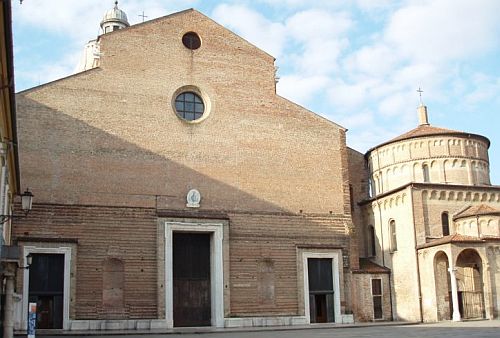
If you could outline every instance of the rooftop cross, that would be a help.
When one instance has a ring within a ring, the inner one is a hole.
[[[422,96],[423,90],[419,87],[417,91],[419,94],[420,105],[423,105],[422,98]]]
[[[144,12],[144,11],[141,12],[143,13],[137,16],[142,17],[142,22],[146,21],[145,20],[145,18],[149,17],[145,15]]]

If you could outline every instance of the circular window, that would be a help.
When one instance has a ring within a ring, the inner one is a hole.
[[[194,32],[189,32],[185,34],[184,34],[182,38],[182,41],[185,47],[189,49],[194,50],[198,49],[201,45],[201,40],[199,36]]]
[[[203,101],[201,97],[197,94],[193,92],[189,91],[190,92],[184,92],[178,95],[175,100],[175,109],[178,116],[183,119],[189,121],[194,121],[200,119],[203,115],[205,110],[205,106]]]

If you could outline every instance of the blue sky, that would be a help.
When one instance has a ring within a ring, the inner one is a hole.
[[[418,87],[424,88],[423,101],[428,106],[431,125],[484,135],[491,140],[490,165],[492,184],[500,184],[500,57],[500,0],[409,0],[405,1],[373,0],[256,0],[252,1],[186,0],[122,0],[119,5],[128,15],[131,24],[141,22],[139,15],[144,11],[148,20],[191,7],[204,13],[275,57],[279,76],[278,93],[348,128],[348,145],[362,152],[417,126]],[[112,8],[114,1],[92,0],[25,0],[22,5],[13,0],[13,17],[16,89],[22,90],[74,73],[85,43],[99,35],[99,23],[105,11]]]

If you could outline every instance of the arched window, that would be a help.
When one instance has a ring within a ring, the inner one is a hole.
[[[371,258],[372,257],[376,256],[376,248],[375,243],[376,245],[375,238],[375,230],[373,226],[371,225],[369,225],[368,230],[368,254]]]
[[[443,212],[441,215],[442,226],[442,230],[443,236],[446,236],[450,234],[449,227],[449,217],[448,212]]]
[[[423,178],[424,182],[428,183],[429,181],[430,183],[430,179],[429,168],[427,164],[425,164],[422,166],[423,174]]]
[[[389,225],[390,237],[390,252],[394,252],[397,251],[397,245],[396,226],[396,222],[393,220],[391,220]]]

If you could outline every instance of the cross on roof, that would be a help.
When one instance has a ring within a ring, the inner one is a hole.
[[[137,16],[142,17],[142,22],[146,21],[145,20],[145,18],[149,17],[145,15],[144,12],[144,11],[141,12],[143,13]]]
[[[423,90],[419,87],[417,91],[419,94],[420,104],[423,105],[422,98],[422,96]]]

